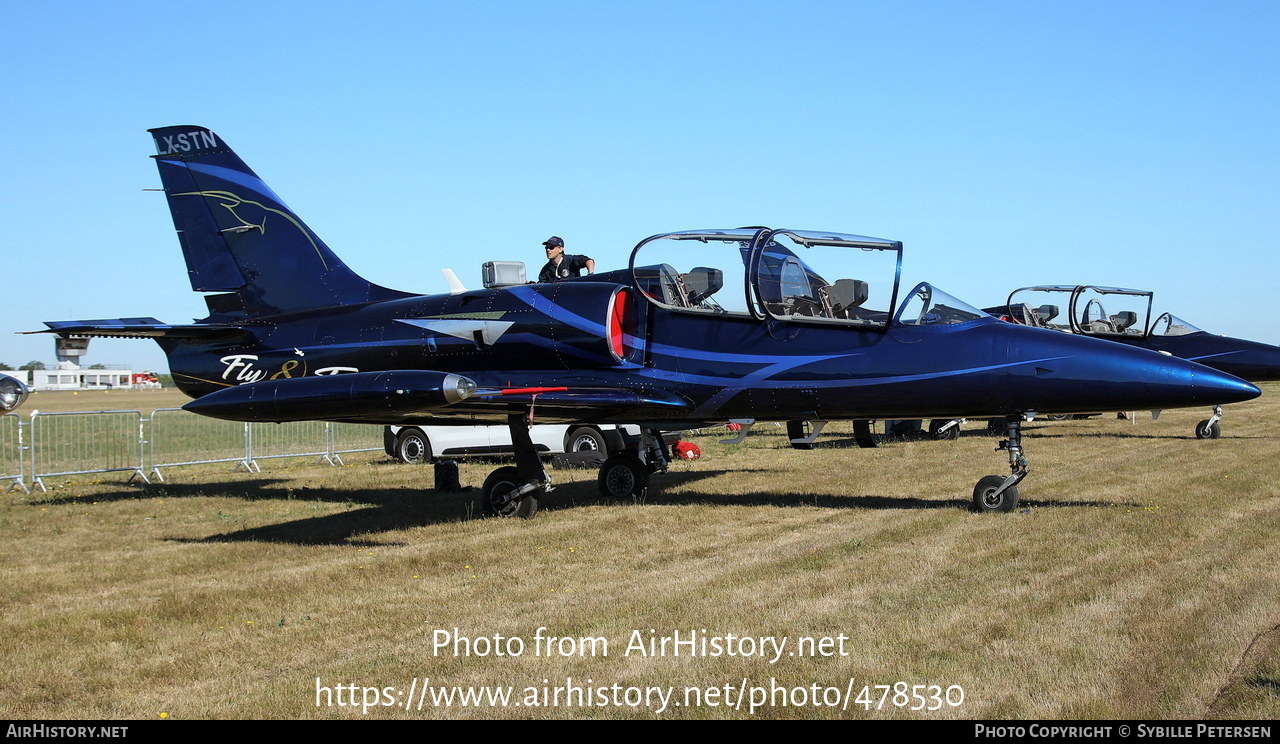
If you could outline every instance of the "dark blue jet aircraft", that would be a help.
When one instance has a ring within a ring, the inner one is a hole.
[[[1280,347],[1263,343],[1209,333],[1167,312],[1152,319],[1153,295],[1152,291],[1087,285],[1045,285],[1014,289],[1005,305],[987,309],[991,313],[1024,325],[1054,329],[1159,351],[1202,364],[1253,382],[1280,380]],[[1199,438],[1219,438],[1222,408],[1215,406],[1212,417],[1197,424],[1195,435]]]
[[[236,421],[325,420],[377,424],[506,422],[517,445],[517,466],[497,469],[485,482],[482,504],[491,514],[533,516],[537,494],[551,487],[526,430],[531,421],[640,423],[646,432],[635,451],[610,458],[600,471],[600,489],[610,495],[639,494],[669,460],[658,433],[742,418],[804,420],[981,416],[1007,418],[1010,476],[986,476],[973,491],[975,510],[1011,511],[1028,468],[1021,448],[1020,421],[1036,413],[1180,407],[1249,400],[1259,389],[1220,371],[1141,349],[1000,322],[924,283],[912,288],[898,308],[901,242],[852,235],[759,227],[667,233],[646,239],[633,250],[629,268],[552,284],[515,284],[427,297],[374,285],[349,269],[214,132],[193,125],[151,130],[159,153],[155,156],[194,290],[207,293],[208,316],[190,324],[170,324],[151,318],[49,322],[49,332],[66,336],[153,337],[167,353],[174,381],[193,400],[187,410]]]

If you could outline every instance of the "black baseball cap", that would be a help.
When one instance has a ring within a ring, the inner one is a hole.
[[[543,242],[543,246],[547,246],[564,247],[564,241],[560,237],[556,236],[552,236],[547,240]]]

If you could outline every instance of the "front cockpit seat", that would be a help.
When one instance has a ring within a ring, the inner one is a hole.
[[[1111,316],[1110,320],[1116,332],[1123,333],[1129,328],[1135,324],[1137,320],[1137,314],[1133,311],[1121,311],[1115,315]]]
[[[830,302],[832,315],[836,318],[850,318],[850,312],[865,303],[869,295],[869,288],[867,282],[853,279],[839,279],[834,284],[827,288],[827,296]]]

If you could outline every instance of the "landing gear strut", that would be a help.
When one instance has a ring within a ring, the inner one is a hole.
[[[989,475],[981,479],[976,485],[973,492],[972,510],[976,512],[1011,512],[1016,508],[1019,497],[1017,486],[1030,470],[1021,446],[1021,417],[1009,417],[1006,421],[1006,432],[1009,439],[1001,441],[996,451],[1003,450],[1008,452],[1011,471],[1010,476]]]
[[[502,467],[494,471],[486,478],[481,493],[481,507],[486,514],[493,516],[531,518],[536,514],[538,507],[537,494],[553,491],[550,477],[546,474],[539,455],[531,440],[528,420],[524,414],[508,415],[508,424],[515,453],[516,467]]]
[[[1220,435],[1220,429],[1219,422],[1223,415],[1223,411],[1221,406],[1214,405],[1213,410],[1213,415],[1208,419],[1202,421],[1197,424],[1195,431],[1196,438],[1201,439],[1217,439]]]

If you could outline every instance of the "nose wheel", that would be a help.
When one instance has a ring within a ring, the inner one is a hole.
[[[1220,437],[1220,429],[1219,422],[1222,417],[1223,413],[1221,406],[1214,406],[1211,418],[1202,421],[1197,424],[1195,431],[1195,435],[1197,439],[1216,439]]]
[[[1019,498],[1018,485],[1029,472],[1029,467],[1021,446],[1021,418],[1011,417],[1005,422],[1008,439],[1001,441],[997,449],[1007,451],[1009,459],[1011,472],[1010,476],[988,475],[979,480],[974,489],[971,509],[976,512],[1012,512],[1017,506]]]
[[[959,438],[961,425],[966,423],[966,419],[961,418],[959,419],[935,419],[931,420],[928,428],[929,434],[934,440],[954,440]]]

